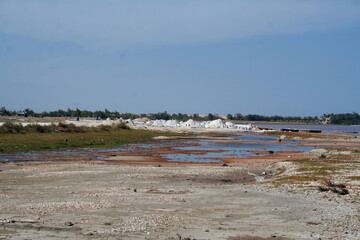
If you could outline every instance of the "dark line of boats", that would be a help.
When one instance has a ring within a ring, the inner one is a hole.
[[[284,132],[300,132],[317,133],[322,133],[322,130],[306,129],[300,129],[284,128],[278,129],[274,128],[256,127],[260,130],[274,130]],[[334,133],[341,134],[358,134],[358,132],[346,131],[334,131]]]
[[[322,130],[318,130],[304,129],[298,129],[284,128],[278,129],[272,128],[268,128],[258,127],[259,130],[275,130],[283,132],[301,132],[318,133],[322,133]]]

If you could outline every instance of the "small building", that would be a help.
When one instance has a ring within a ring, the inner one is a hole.
[[[330,117],[328,118],[322,119],[322,124],[330,124],[331,122],[331,118]]]
[[[15,114],[18,116],[20,116],[24,117],[26,115],[24,111],[19,111]]]

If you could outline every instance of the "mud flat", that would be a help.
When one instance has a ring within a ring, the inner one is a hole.
[[[37,161],[0,163],[0,217],[2,221],[0,228],[0,239],[197,239],[259,240],[270,239],[360,239],[360,187],[360,155],[359,146],[345,146],[340,148],[319,148],[306,153],[295,153],[283,152],[278,154],[245,158],[227,158],[223,160],[228,164],[212,163],[193,164],[170,162],[133,153],[125,153],[95,161]]]

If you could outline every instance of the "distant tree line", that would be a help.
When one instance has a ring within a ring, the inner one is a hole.
[[[77,108],[74,110],[69,108],[66,110],[49,111],[51,112],[44,111],[40,113],[37,113],[32,110],[28,108],[22,111],[8,110],[4,107],[0,107],[0,116],[19,116],[19,115],[27,117],[80,117],[84,118],[86,117],[102,119],[108,119],[106,118],[114,119],[118,118],[129,119],[141,118],[145,117],[154,120],[158,119],[186,121],[190,119],[199,121],[212,120],[220,118],[219,114],[213,114],[209,113],[207,116],[201,117],[196,113],[192,115],[184,114],[180,113],[176,114],[170,114],[165,111],[164,112],[144,114],[120,113],[117,111],[109,111],[107,108],[103,111],[95,111],[81,110]]]
[[[146,117],[146,114],[119,113],[118,111],[110,111],[106,109],[103,111],[95,111],[81,110],[77,108],[74,110],[69,108],[66,110],[62,110],[60,109],[56,111],[49,111],[51,112],[44,111],[40,113],[37,113],[30,109],[26,109],[22,111],[12,111],[8,110],[4,107],[0,107],[0,116],[13,116],[22,115],[26,117],[83,117],[83,118],[87,117],[103,119],[111,118],[112,119],[119,118],[128,119],[132,119],[142,117]]]
[[[205,116],[201,116],[197,113],[191,115],[179,113],[177,114],[170,114],[165,111],[164,112],[144,114],[120,113],[117,111],[110,111],[106,109],[103,111],[92,111],[76,109],[72,109],[52,111],[44,111],[39,114],[28,108],[22,111],[9,110],[4,107],[0,107],[0,116],[15,116],[19,115],[27,117],[80,117],[84,118],[88,117],[100,119],[108,119],[106,118],[114,119],[118,118],[129,119],[141,118],[145,117],[153,120],[158,119],[171,120],[186,121],[190,119],[197,121],[204,121],[213,120],[221,118],[218,114],[214,114],[210,113]],[[296,122],[317,123],[321,123],[326,118],[330,118],[330,123],[333,124],[356,125],[360,125],[360,117],[358,113],[352,112],[354,113],[334,114],[324,114],[320,117],[314,116],[303,117],[295,116],[268,116],[253,114],[243,115],[239,113],[233,115],[229,114],[226,116],[228,120],[252,121],[277,122]]]
[[[262,121],[281,122],[302,122],[313,123],[317,123],[319,122],[319,118],[317,116],[313,117],[309,116],[309,117],[289,116],[284,117],[282,116],[274,115],[276,116],[266,116],[254,114],[244,115],[238,113],[234,115],[229,114],[227,115],[227,119],[232,120],[251,121]]]
[[[350,125],[360,125],[360,116],[358,113],[352,112],[354,113],[348,113],[336,114],[330,113],[332,114],[324,114],[324,117],[330,118],[331,124],[335,124]]]
[[[212,114],[210,113],[206,116],[201,116],[197,113],[191,115],[179,113],[177,114],[170,114],[165,111],[166,112],[155,113],[151,113],[146,115],[146,117],[152,120],[160,119],[169,120],[188,121],[186,120],[192,119],[196,121],[207,121],[211,120],[220,119],[221,117],[217,114]]]

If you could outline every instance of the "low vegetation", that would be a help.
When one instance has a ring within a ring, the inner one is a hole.
[[[37,124],[32,124],[25,126],[8,122],[0,126],[0,152],[26,151],[29,150],[41,150],[67,148],[82,147],[86,148],[107,147],[112,147],[119,146],[123,144],[144,142],[149,140],[156,136],[162,135],[165,136],[172,136],[177,134],[166,132],[160,132],[162,133],[151,131],[130,129],[124,122],[117,125],[109,126],[102,125],[98,127],[78,127],[73,124],[65,124],[61,123],[44,126]]]
[[[299,186],[318,186],[318,190],[323,192],[327,191],[343,195],[349,194],[348,186],[354,187],[354,181],[360,181],[360,176],[358,176],[358,170],[360,166],[360,156],[358,148],[355,149],[351,148],[327,148],[328,153],[321,154],[317,157],[299,159],[289,160],[285,161],[291,163],[292,167],[290,171],[285,170],[280,172],[275,178],[273,182],[276,186],[284,184],[295,184]]]

